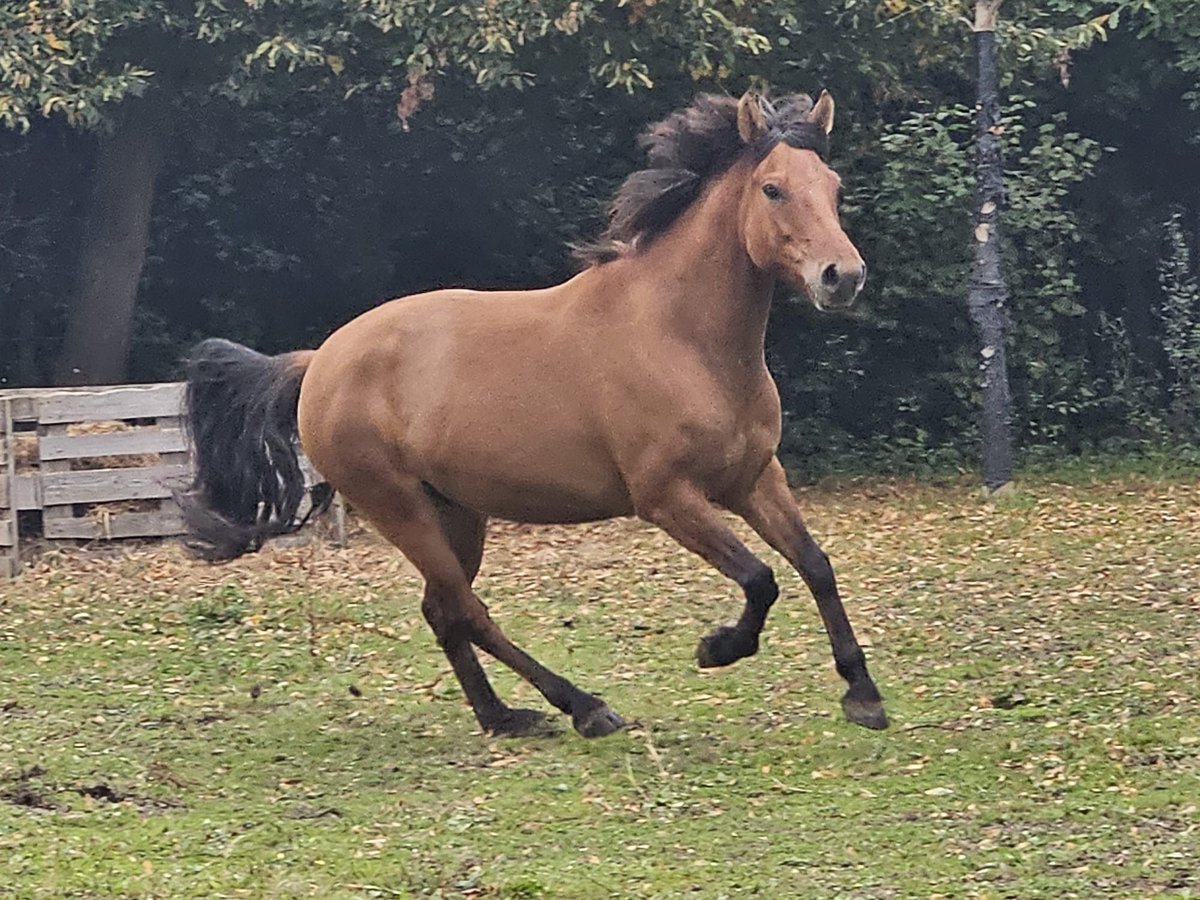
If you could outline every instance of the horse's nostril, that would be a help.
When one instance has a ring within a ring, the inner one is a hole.
[[[839,272],[836,264],[830,264],[822,271],[822,282],[825,287],[829,288],[833,288],[837,286],[839,282]]]

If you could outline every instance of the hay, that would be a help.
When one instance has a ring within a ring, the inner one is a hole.
[[[161,462],[160,454],[136,454],[87,457],[69,460],[70,471],[85,471],[115,468],[136,468],[156,465]],[[13,436],[13,451],[16,473],[21,474],[30,474],[40,469],[38,435],[34,432],[16,432]],[[67,434],[73,436],[107,434],[143,430],[158,430],[158,425],[135,426],[119,421],[102,421],[67,425]]]
[[[73,471],[83,471],[114,468],[133,468],[150,466],[160,464],[160,454],[142,454],[140,455],[124,455],[93,457],[87,457],[71,460],[69,468]],[[67,434],[72,436],[109,434],[139,430],[158,430],[158,425],[136,427],[121,421],[99,421],[97,422],[79,423],[68,425]]]
[[[13,434],[13,453],[16,473],[21,474],[36,470],[38,466],[38,452],[37,435],[30,432],[22,432]]]

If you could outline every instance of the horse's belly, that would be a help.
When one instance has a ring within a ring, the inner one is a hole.
[[[494,517],[532,523],[566,523],[596,520],[628,514],[632,506],[624,482],[600,439],[578,421],[568,421],[548,409],[545,415],[494,415],[503,409],[496,408],[487,423],[482,415],[455,416],[453,422],[446,422],[437,440],[427,443],[414,458],[420,460],[420,475],[443,495],[465,506]]]
[[[444,468],[428,477],[429,485],[451,500],[492,517],[536,524],[565,524],[598,520],[632,514],[632,505],[628,493],[620,479],[602,470],[580,465],[569,471],[541,468],[535,453],[522,462],[509,466],[489,466],[484,469],[466,469]]]
[[[459,377],[446,379],[441,396],[427,395],[422,410],[413,405],[402,413],[401,443],[418,474],[441,493],[463,505],[498,518],[537,523],[580,522],[628,514],[631,507],[627,489],[609,449],[604,426],[595,419],[586,385],[575,383],[560,370],[554,373],[512,358],[502,366],[491,366],[488,379],[469,383],[468,373],[486,368],[468,366]]]

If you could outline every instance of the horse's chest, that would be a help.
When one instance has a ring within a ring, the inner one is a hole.
[[[719,496],[745,488],[756,480],[774,455],[778,441],[778,428],[756,417],[731,415],[727,417],[716,417],[693,429],[689,429],[691,445],[687,454],[691,458],[694,469],[705,483],[711,496]]]
[[[755,481],[774,455],[777,443],[771,440],[768,429],[753,427],[739,430],[732,435],[725,448],[721,460],[719,472],[725,482],[726,489],[731,489],[743,484]]]

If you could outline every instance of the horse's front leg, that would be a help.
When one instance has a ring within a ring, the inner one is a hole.
[[[654,493],[637,504],[638,516],[661,528],[682,545],[700,556],[743,589],[746,602],[740,617],[735,624],[719,627],[701,640],[695,652],[700,667],[724,666],[757,652],[760,634],[770,607],[779,594],[772,570],[754,555],[722,521],[719,514],[699,489],[687,482],[678,482]]]
[[[864,654],[856,638],[840,597],[833,570],[828,558],[808,532],[795,500],[788,487],[784,471],[778,459],[773,459],[747,497],[729,507],[742,516],[753,529],[796,568],[814,596],[831,644],[837,670],[850,686],[842,701],[844,713],[851,722],[873,729],[887,728],[888,721],[879,692],[868,672]]]

